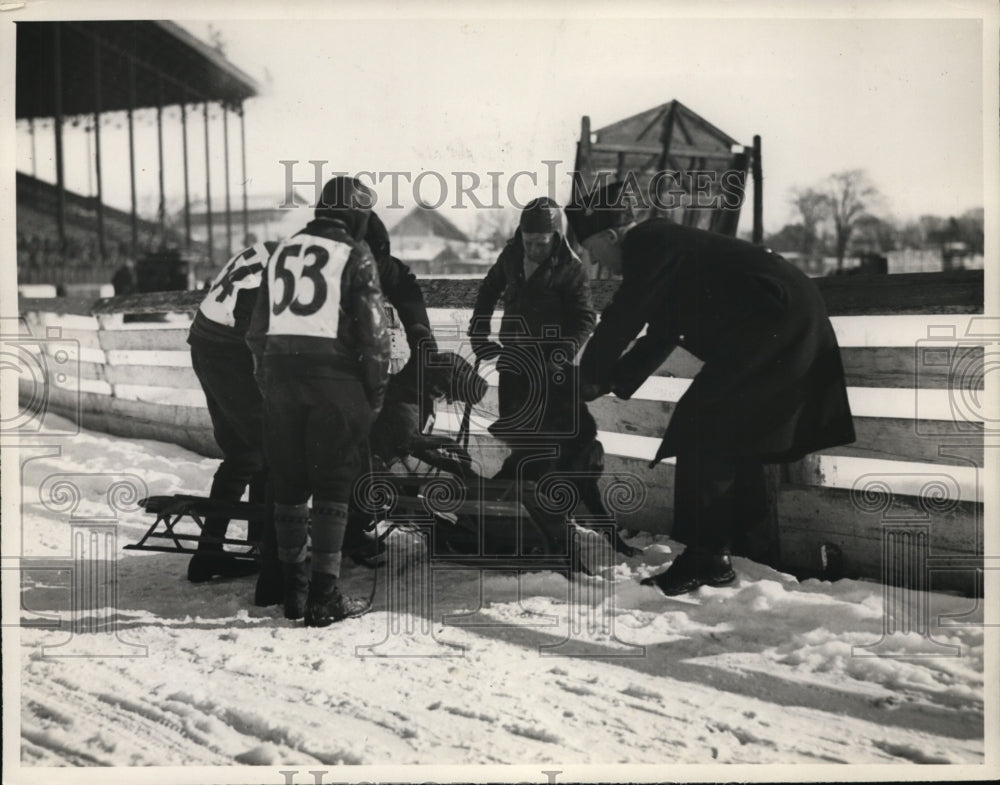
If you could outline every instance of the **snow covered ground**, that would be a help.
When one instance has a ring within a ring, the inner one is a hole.
[[[20,551],[24,558],[20,648],[7,651],[6,673],[20,674],[20,781],[34,781],[30,768],[64,766],[266,766],[241,781],[287,782],[279,770],[300,771],[297,781],[312,782],[309,772],[341,765],[505,764],[537,767],[536,781],[545,782],[544,770],[625,764],[895,764],[884,777],[906,777],[907,764],[984,764],[984,637],[981,610],[974,599],[937,594],[922,598],[932,625],[926,633],[890,634],[875,657],[867,647],[882,640],[886,617],[883,587],[862,581],[800,582],[760,564],[737,560],[737,584],[672,600],[637,582],[662,568],[679,548],[669,541],[642,535],[631,541],[644,551],[599,577],[568,577],[553,572],[481,574],[473,570],[434,571],[432,599],[418,593],[402,611],[386,587],[419,586],[422,572],[349,566],[345,583],[356,592],[375,592],[375,612],[319,631],[284,620],[278,610],[251,607],[252,578],[195,585],[186,582],[186,557],[120,549],[139,538],[152,520],[115,484],[131,475],[143,494],[206,493],[216,463],[169,444],[119,439],[90,431],[61,440],[59,449],[24,449],[21,469]],[[632,769],[628,779],[683,777],[663,768]],[[98,578],[96,583],[72,577],[73,554]],[[412,539],[393,534],[394,557],[414,545]],[[429,609],[422,617],[405,612],[420,597]],[[754,768],[733,769],[732,780],[754,777]],[[111,531],[110,567],[99,565]],[[608,781],[618,769],[585,769]],[[117,506],[117,526],[100,528]],[[117,600],[104,593],[117,576]]]

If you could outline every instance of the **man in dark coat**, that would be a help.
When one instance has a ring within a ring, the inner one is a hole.
[[[652,464],[676,455],[673,537],[688,546],[668,570],[650,580],[671,596],[705,585],[723,585],[736,579],[729,556],[741,534],[753,529],[766,512],[763,464],[794,461],[815,450],[852,442],[855,436],[838,345],[819,290],[809,278],[772,251],[735,239],[653,218],[636,225],[630,207],[622,202],[621,184],[613,184],[594,194],[588,204],[574,203],[566,212],[576,236],[591,256],[622,275],[622,283],[605,310],[580,362],[584,399],[591,400],[609,391],[626,400],[678,345],[706,363],[676,407]],[[647,331],[623,357],[623,353],[644,326]]]

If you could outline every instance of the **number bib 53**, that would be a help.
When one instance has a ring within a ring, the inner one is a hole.
[[[267,269],[270,299],[270,321],[268,335],[300,335],[333,338],[337,337],[339,324],[341,277],[352,249],[350,245],[325,238],[308,235],[299,235],[289,239],[277,249]]]

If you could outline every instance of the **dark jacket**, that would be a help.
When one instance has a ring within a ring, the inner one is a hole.
[[[412,350],[416,338],[430,334],[430,325],[422,291],[415,276],[405,264],[392,255],[388,232],[376,213],[371,213],[369,220],[365,238],[376,261],[383,294],[395,310],[406,331]]]
[[[268,259],[246,340],[253,353],[258,374],[282,373],[295,376],[340,377],[345,373],[358,376],[374,409],[381,408],[388,379],[390,341],[383,300],[374,259],[363,239],[365,226],[355,215],[361,211],[347,210],[314,219],[302,230],[282,243]]]
[[[596,321],[587,275],[582,264],[570,248],[564,237],[560,237],[553,254],[526,281],[524,273],[523,247],[519,228],[487,274],[480,287],[473,311],[469,332],[474,347],[486,344],[490,331],[490,320],[498,302],[502,297],[504,314],[502,318],[499,337],[502,344],[517,343],[525,339],[545,338],[547,328],[558,328],[556,334],[561,341],[572,341],[573,349],[570,360],[588,338]]]
[[[395,310],[405,330],[411,358],[402,369],[391,377],[385,400],[400,403],[421,404],[423,409],[429,409],[430,403],[421,389],[421,352],[424,356],[423,365],[427,366],[430,356],[437,348],[431,329],[422,291],[416,278],[405,264],[391,254],[391,246],[388,232],[376,213],[371,213],[366,234],[366,240],[376,260],[380,282],[385,297]]]
[[[250,246],[232,257],[213,281],[194,318],[189,332],[188,343],[204,349],[230,350],[235,349],[250,351],[244,342],[256,301],[263,271],[269,257],[277,247],[278,242],[268,241]]]
[[[631,229],[623,240],[623,281],[604,312],[581,360],[582,383],[613,385],[630,395],[663,361],[675,345],[681,345],[706,363],[675,409],[655,460],[677,454],[679,446],[696,444],[707,452],[777,462],[794,460],[819,449],[852,442],[855,438],[838,344],[817,286],[796,268],[766,248],[661,219],[652,219]],[[645,325],[648,331],[624,357],[620,355]]]

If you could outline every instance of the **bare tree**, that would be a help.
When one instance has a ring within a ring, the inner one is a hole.
[[[828,194],[813,188],[795,189],[792,193],[791,202],[801,216],[802,220],[801,224],[802,230],[799,251],[807,255],[811,254],[815,250],[819,236],[819,228],[822,223],[830,214],[830,198]]]
[[[508,208],[481,210],[477,212],[474,235],[477,240],[491,244],[494,248],[498,249],[502,247],[506,241],[512,237],[518,224],[519,216],[518,211]]]
[[[845,256],[853,233],[859,220],[869,214],[869,210],[881,204],[883,198],[864,170],[855,169],[841,172],[830,175],[823,189],[828,199],[828,214],[834,230],[834,240],[838,271],[842,269]]]

